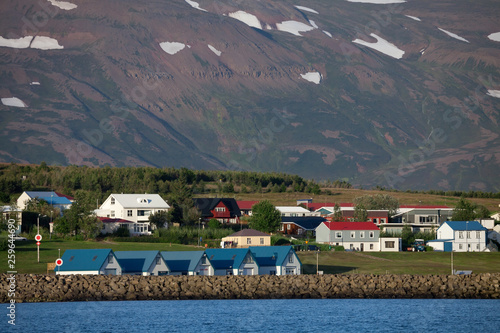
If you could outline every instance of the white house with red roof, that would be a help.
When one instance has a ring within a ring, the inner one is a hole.
[[[241,216],[252,216],[252,206],[260,202],[258,201],[237,201],[237,204],[241,212]]]
[[[328,222],[328,221],[320,224],[316,229],[316,242],[324,244],[328,244],[336,246],[342,246],[346,249],[356,251],[367,251],[369,252],[380,251],[380,244],[379,240],[380,234],[380,229],[372,222]]]

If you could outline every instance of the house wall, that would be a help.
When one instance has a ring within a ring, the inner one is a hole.
[[[428,242],[427,245],[432,247],[434,251],[444,251],[444,241],[442,242],[438,241],[436,242],[432,241],[434,242]]]
[[[478,252],[483,251],[486,247],[486,231],[461,231],[455,230],[455,235],[453,245],[453,251],[458,252]]]
[[[254,261],[251,263],[242,263],[239,268],[233,270],[233,275],[258,275],[260,274],[258,264]]]
[[[269,236],[253,236],[249,237],[243,236],[241,237],[225,237],[221,240],[224,242],[233,242],[233,247],[240,248],[247,248],[251,246],[270,246],[271,244],[271,237]],[[248,243],[248,239],[250,239],[250,243]],[[261,238],[262,240],[263,243],[261,243]]]
[[[17,207],[22,210],[24,210],[26,206],[27,200],[28,202],[31,198],[25,193],[27,192],[23,192],[19,198],[17,200]]]
[[[316,242],[319,243],[326,244],[330,243],[332,237],[330,229],[323,223],[321,223],[316,229]]]
[[[194,272],[189,272],[189,275],[214,275],[214,270],[208,259],[204,258],[201,258],[194,270]]]
[[[162,274],[166,275],[169,274],[169,270],[168,267],[162,257],[159,253],[148,270],[147,274],[150,275],[159,275],[159,272],[167,272]],[[160,264],[157,264],[157,258],[160,258]]]
[[[379,238],[379,243],[380,251],[385,252],[398,252],[402,250],[402,240],[401,238],[391,237],[382,237],[384,238]],[[391,245],[395,245],[392,248]]]
[[[277,275],[299,275],[302,273],[301,270],[301,265],[299,260],[295,253],[291,251],[290,251],[283,262],[283,265],[278,268],[277,271]]]
[[[112,259],[110,263],[108,260],[108,258],[107,257],[103,265],[99,271],[99,274],[106,274],[106,271],[104,270],[112,269],[116,269],[116,274],[114,275],[122,275],[122,270],[120,266],[116,257],[112,255]]]

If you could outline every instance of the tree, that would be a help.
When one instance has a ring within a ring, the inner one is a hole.
[[[340,222],[344,221],[344,219],[340,206],[336,203],[334,207],[334,213],[333,211],[332,221],[335,222]]]
[[[158,211],[153,214],[149,216],[149,221],[151,225],[155,226],[156,229],[169,227],[168,226],[168,213],[169,212],[161,210],[163,211]]]
[[[461,197],[454,209],[453,211],[452,220],[455,221],[470,221],[475,219],[476,217],[476,213],[475,211],[477,207],[477,205],[467,200],[463,197]]]
[[[274,232],[280,227],[281,223],[281,212],[275,208],[270,201],[264,200],[252,206],[252,215],[250,218],[249,224],[252,229],[258,230],[269,233]]]
[[[403,246],[405,248],[409,246],[414,242],[415,238],[415,237],[410,226],[407,224],[405,224],[402,230],[401,235]]]
[[[371,210],[384,209],[389,211],[389,215],[391,216],[395,214],[399,208],[399,200],[389,195],[383,194],[377,194],[375,195],[367,195],[355,198],[354,203],[356,206],[362,204],[366,210]]]
[[[219,229],[221,226],[221,224],[217,219],[213,218],[208,221],[208,228],[211,229]]]
[[[368,213],[363,204],[358,204],[355,206],[354,213],[354,220],[357,222],[366,222],[368,218]]]

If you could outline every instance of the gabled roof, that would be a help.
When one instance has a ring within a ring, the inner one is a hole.
[[[72,197],[64,194],[62,194],[58,192],[54,192],[60,197],[64,197],[71,201],[72,201],[76,200]]]
[[[260,202],[258,201],[237,201],[237,204],[241,211],[242,210],[249,210],[256,204]]]
[[[276,206],[276,209],[280,211],[282,213],[298,213],[300,214],[305,213],[309,213],[311,212],[307,209],[300,206]]]
[[[325,225],[331,230],[341,231],[342,230],[381,230],[372,222],[323,222],[324,226]]]
[[[443,223],[443,225],[446,224],[453,230],[458,231],[479,231],[488,230],[478,222],[476,221],[448,221]]]
[[[63,197],[57,196],[59,195],[55,192],[51,191],[25,191],[25,192],[31,199],[35,198],[42,199],[49,203],[49,204],[56,205],[71,205],[72,203],[69,199],[63,196]]]
[[[123,273],[140,272],[148,272],[149,268],[155,263],[156,256],[159,255],[159,251],[153,251],[118,251],[114,252],[116,257],[120,264]]]
[[[322,217],[314,216],[308,216],[304,217],[282,217],[282,223],[291,223],[295,224],[303,229],[308,230],[313,230],[317,228],[322,222],[326,221],[326,219]]]
[[[138,208],[142,207],[147,208],[165,209],[169,209],[170,207],[164,199],[160,195],[156,194],[112,194],[104,201],[107,202],[112,197],[121,205],[125,208]]]
[[[193,272],[202,257],[204,256],[205,252],[203,251],[161,251],[161,254],[165,262],[172,272]]]
[[[249,247],[249,249],[255,257],[257,262],[260,267],[265,266],[281,266],[285,264],[285,260],[287,256],[290,251],[295,252],[291,246],[265,246],[261,247]],[[296,256],[300,263],[301,265],[300,259]]]
[[[212,217],[213,215],[211,211],[221,202],[228,208],[231,216],[241,216],[241,211],[235,199],[233,198],[194,198],[194,204],[197,209],[201,211],[202,217]]]
[[[74,249],[72,250],[66,250],[62,256],[63,264],[59,267],[55,269],[58,271],[99,271],[104,264],[106,260],[110,254],[114,254],[111,249]]]
[[[101,220],[104,223],[135,223],[135,222],[119,218],[112,218],[102,217],[98,216],[97,218]]]
[[[244,229],[225,237],[223,238],[232,237],[266,237],[264,236],[270,237],[270,235],[260,231],[252,229]]]
[[[243,261],[248,254],[252,255],[247,248],[238,248],[234,249],[206,249],[205,252],[214,269],[231,269],[240,267]]]

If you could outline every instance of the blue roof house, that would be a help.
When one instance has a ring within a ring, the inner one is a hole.
[[[63,264],[60,266],[55,268],[55,273],[59,275],[81,274],[98,275],[122,275],[122,269],[114,253],[111,249],[75,249],[73,250],[66,250],[62,256]]]
[[[300,275],[302,272],[302,265],[300,260],[291,246],[271,246],[267,247],[250,247],[249,249],[255,257],[259,267],[259,274],[264,275],[264,274],[277,275]]]
[[[58,209],[62,212],[62,211],[71,207],[72,203],[67,197],[61,196],[57,193],[52,191],[24,191],[21,195],[17,200],[17,204],[18,208],[23,210],[25,208],[28,201],[36,198],[45,200],[49,204]]]
[[[169,275],[214,275],[214,270],[204,251],[162,251],[161,254],[166,264],[170,268]]]
[[[446,221],[437,230],[436,234],[437,240],[427,241],[427,245],[431,246],[436,251],[442,251],[449,252],[453,251],[458,252],[478,252],[486,250],[487,240],[487,229],[478,222],[476,221]]]
[[[115,255],[122,269],[122,275],[142,275],[146,276],[151,275],[168,275],[170,270],[159,251],[116,251]]]
[[[259,268],[254,256],[247,248],[219,248],[217,249],[206,249],[205,252],[207,256],[214,268],[214,275],[259,275]]]

